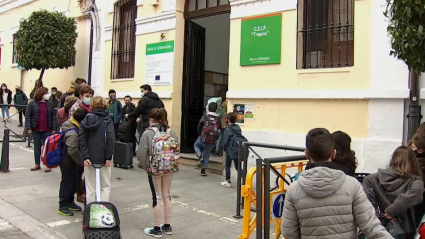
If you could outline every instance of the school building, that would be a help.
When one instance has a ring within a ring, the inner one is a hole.
[[[46,6],[55,6],[58,11],[65,11],[77,19],[79,35],[77,43],[77,66],[67,71],[57,71],[51,77],[46,70],[46,81],[62,78],[90,77],[90,83],[97,93],[106,96],[109,89],[116,89],[119,99],[129,94],[137,101],[140,97],[140,85],[150,84],[165,104],[171,126],[180,136],[182,152],[190,153],[197,135],[196,126],[203,113],[207,100],[212,97],[222,97],[227,99],[227,112],[235,111],[244,134],[250,141],[297,146],[304,146],[306,132],[315,127],[325,127],[331,131],[342,130],[353,138],[353,147],[359,162],[358,172],[371,172],[388,164],[392,152],[405,138],[407,100],[409,96],[408,70],[404,63],[389,56],[390,45],[386,30],[387,24],[384,15],[386,0],[104,0],[100,1],[84,0],[82,11],[68,7],[68,2],[48,0],[0,0],[0,31],[3,37],[2,46],[2,64],[0,72],[1,81],[8,82],[18,77],[19,72],[11,63],[13,36],[13,29],[19,25],[19,19],[29,15],[30,11]],[[263,157],[287,155],[292,153],[269,150],[257,150]],[[25,72],[24,88],[28,93],[27,81],[36,79],[36,72]],[[78,1],[72,0],[70,6],[78,6]]]

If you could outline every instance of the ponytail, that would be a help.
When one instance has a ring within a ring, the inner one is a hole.
[[[153,119],[154,122],[160,124],[160,125],[166,127],[164,128],[169,128],[167,117],[167,110],[166,112],[165,108],[155,108],[150,111],[149,118]]]

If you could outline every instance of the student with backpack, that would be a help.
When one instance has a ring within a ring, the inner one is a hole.
[[[73,211],[80,211],[83,209],[74,203],[74,195],[77,191],[78,173],[79,166],[83,163],[80,153],[78,149],[78,134],[80,126],[81,121],[85,118],[88,112],[84,109],[78,109],[70,119],[63,123],[61,128],[63,133],[63,142],[62,140],[64,146],[63,150],[66,150],[66,156],[62,160],[59,166],[62,174],[62,179],[60,184],[59,195],[59,207],[58,214],[66,216],[72,216],[74,215]]]
[[[401,226],[402,234],[398,235],[406,239],[413,239],[416,232],[418,222],[416,221],[417,213],[415,206],[421,204],[423,200],[424,184],[421,177],[422,173],[417,161],[414,151],[404,146],[399,146],[394,152],[388,168],[384,169],[379,169],[377,173],[372,174],[366,177],[363,182],[364,189],[368,197],[372,204],[377,210],[381,214],[382,218],[392,219],[396,220]]]
[[[294,239],[307,238],[312,239],[327,238],[331,239],[336,238],[343,238],[352,239],[357,238],[357,227],[370,239],[394,239],[385,229],[375,215],[375,211],[364,192],[361,184],[353,177],[348,176],[340,170],[336,170],[327,166],[327,163],[332,163],[332,159],[335,158],[336,152],[332,136],[327,129],[317,128],[308,132],[306,139],[306,149],[305,154],[307,159],[315,166],[307,170],[302,171],[298,179],[290,187],[285,196],[281,228],[282,236],[286,239]]]
[[[209,163],[209,159],[212,149],[216,144],[219,137],[221,125],[221,121],[219,117],[216,112],[218,107],[217,103],[211,102],[208,106],[208,113],[202,117],[198,124],[198,128],[197,128],[199,136],[197,140],[195,141],[194,145],[194,149],[196,154],[199,159],[199,164],[202,168],[201,169],[201,175],[206,177],[206,168],[208,168]]]
[[[240,127],[236,123],[237,117],[235,113],[230,113],[226,115],[226,123],[227,127],[224,132],[222,143],[222,147],[226,152],[225,176],[225,181],[220,183],[222,186],[231,188],[231,166],[233,160],[235,168],[238,171],[237,165],[238,167],[238,145],[244,142],[247,142],[247,139],[242,135],[242,131]]]
[[[164,108],[155,108],[150,111],[149,118],[150,127],[144,131],[141,137],[141,143],[137,150],[137,156],[143,168],[147,171],[149,183],[152,192],[154,219],[154,228],[145,228],[144,233],[152,237],[161,238],[163,234],[172,235],[171,219],[172,209],[170,190],[173,174],[179,170],[179,148],[178,137],[172,129],[168,126],[167,113]],[[164,206],[164,211],[162,208],[162,203]]]
[[[112,158],[115,141],[115,135],[113,122],[106,111],[108,108],[108,102],[102,97],[98,96],[92,98],[90,102],[91,113],[87,114],[85,118],[81,123],[78,140],[80,154],[84,162],[85,170],[84,168],[86,191],[86,203],[88,204],[95,201],[95,168],[91,167],[94,164],[100,164],[106,166],[101,168],[100,169],[100,183],[101,197],[102,201],[108,202],[109,200],[111,185],[110,186]]]

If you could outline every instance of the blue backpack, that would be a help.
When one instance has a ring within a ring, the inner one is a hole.
[[[227,152],[230,154],[230,158],[233,159],[238,159],[238,151],[239,145],[240,145],[244,142],[248,142],[248,140],[241,134],[237,134],[233,131],[235,134],[235,135],[231,141],[231,145],[230,152]]]
[[[58,167],[62,160],[67,154],[67,151],[62,148],[64,141],[63,143],[64,136],[67,132],[72,131],[74,131],[78,133],[78,129],[70,129],[64,132],[59,132],[46,138],[46,139],[43,146],[42,147],[41,160],[43,164],[50,168],[54,168]]]

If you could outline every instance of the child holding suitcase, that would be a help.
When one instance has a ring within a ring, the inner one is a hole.
[[[113,122],[106,111],[108,107],[108,102],[102,97],[98,96],[92,98],[90,103],[91,107],[91,113],[89,113],[81,123],[78,140],[79,148],[80,153],[84,161],[85,171],[86,195],[86,203],[88,204],[95,201],[95,170],[92,166],[92,164],[96,164],[105,165],[100,170],[100,187],[102,201],[109,201],[110,191],[111,165],[111,161],[113,153],[113,149],[115,144],[115,135]]]

